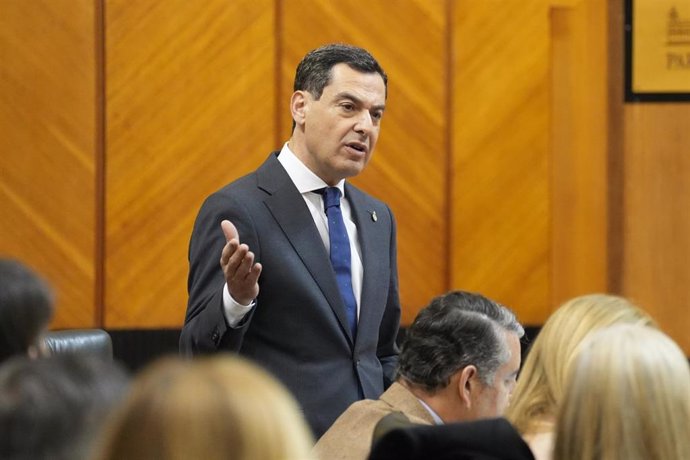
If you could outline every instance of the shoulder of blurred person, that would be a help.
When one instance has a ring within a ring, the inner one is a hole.
[[[393,429],[383,436],[373,447],[368,460],[535,460],[528,446],[511,424],[505,418],[488,418],[437,426],[410,426]]]

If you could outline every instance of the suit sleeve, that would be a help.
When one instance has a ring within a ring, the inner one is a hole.
[[[221,252],[226,242],[220,224],[221,220],[228,219],[236,226],[242,243],[247,243],[259,262],[259,248],[255,232],[249,215],[241,204],[226,193],[219,192],[209,197],[202,206],[196,219],[189,246],[189,266],[188,289],[189,297],[185,319],[180,338],[180,352],[184,355],[191,356],[197,354],[214,352],[220,349],[238,351],[241,346],[243,337],[256,307],[250,311],[235,328],[228,327],[223,311],[222,292],[225,282],[220,263]]]
[[[387,207],[391,222],[391,233],[389,255],[390,253],[390,272],[387,301],[379,332],[379,340],[377,350],[377,355],[382,365],[384,381],[384,389],[388,388],[395,379],[395,375],[399,351],[396,342],[400,321],[401,311],[399,295],[397,259],[397,232],[395,219],[391,210]]]

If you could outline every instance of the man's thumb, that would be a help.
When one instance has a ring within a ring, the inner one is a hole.
[[[221,223],[221,227],[226,239],[226,242],[236,238],[239,241],[239,235],[237,230],[235,226],[228,220],[223,220]]]

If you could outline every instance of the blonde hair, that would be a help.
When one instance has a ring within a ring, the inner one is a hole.
[[[130,396],[119,412],[115,414],[106,432],[99,459],[151,459],[180,460],[192,458],[207,460],[223,459],[242,460],[298,460],[309,459],[314,440],[294,399],[278,381],[259,367],[237,356],[219,355],[186,361],[179,358],[163,358],[146,369],[135,379]]]
[[[574,298],[561,305],[548,319],[542,328],[528,353],[517,381],[506,416],[522,435],[551,431],[558,404],[562,398],[564,382],[567,370],[583,339],[591,332],[615,324],[630,324],[655,325],[650,316],[626,299],[618,296],[603,294],[591,294]]]
[[[676,343],[659,330],[639,326],[619,325],[595,333],[585,341],[569,372],[564,399],[558,416],[554,457],[560,460],[587,460],[594,459],[617,460],[690,460],[690,370],[687,359]]]

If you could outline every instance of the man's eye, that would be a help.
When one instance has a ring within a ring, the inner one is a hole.
[[[346,111],[350,111],[354,110],[354,105],[352,104],[347,103],[345,104],[341,104],[341,108],[342,108]]]
[[[383,113],[381,112],[376,112],[372,113],[372,118],[376,120],[381,120],[383,115]]]

